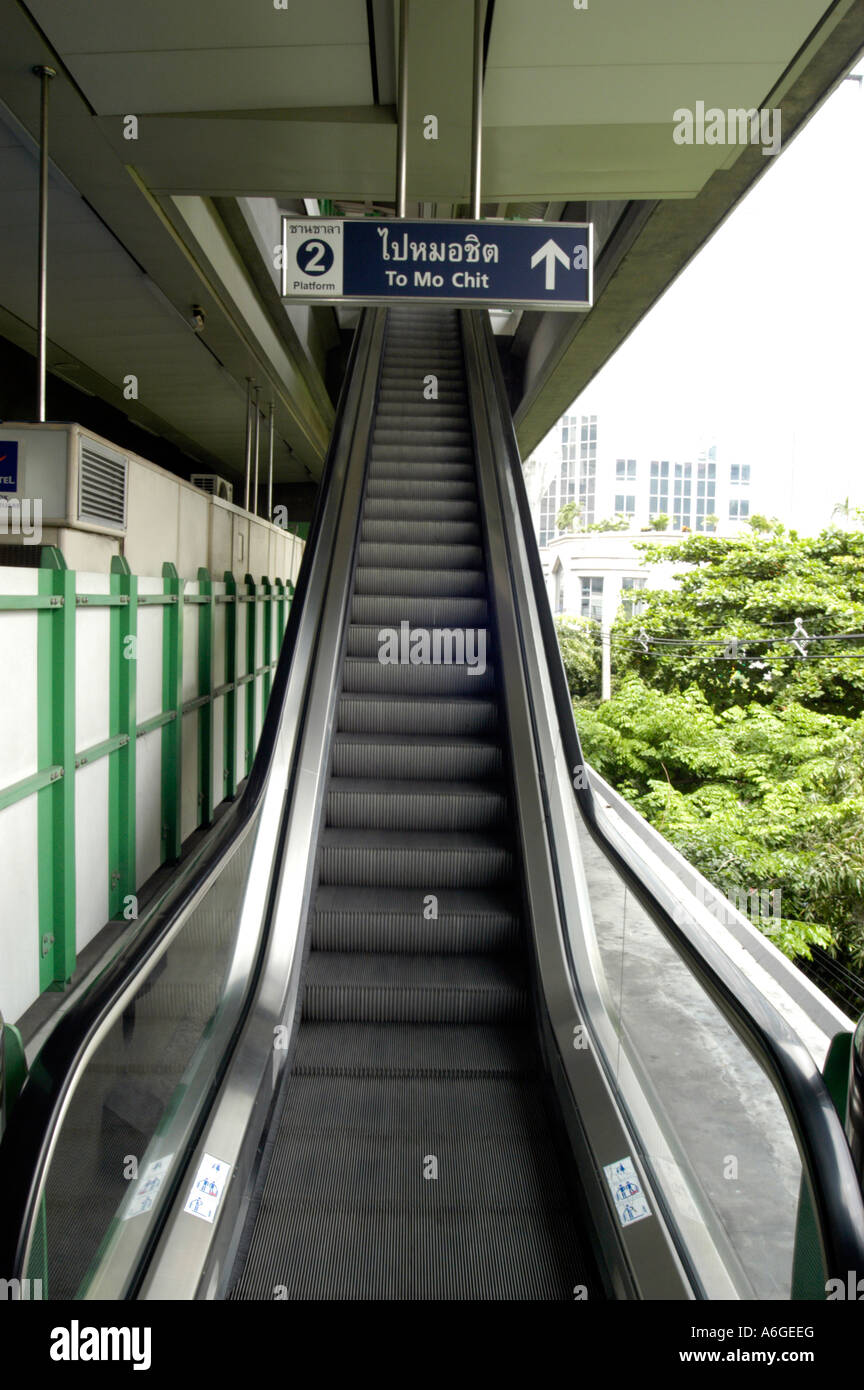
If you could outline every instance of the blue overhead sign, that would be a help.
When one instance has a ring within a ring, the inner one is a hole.
[[[485,221],[419,221],[368,219],[299,219],[283,218],[282,293],[288,301],[378,303],[401,301],[452,303],[468,307],[476,305],[581,310],[591,308],[593,287],[592,224]]]

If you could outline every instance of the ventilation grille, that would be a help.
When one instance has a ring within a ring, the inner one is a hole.
[[[97,445],[93,440],[80,442],[78,486],[78,520],[125,530],[127,513],[127,460]]]
[[[197,488],[209,494],[231,502],[233,498],[233,485],[219,475],[211,474],[191,474],[191,481]]]

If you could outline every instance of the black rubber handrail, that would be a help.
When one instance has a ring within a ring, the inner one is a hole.
[[[726,1019],[774,1083],[796,1136],[814,1202],[827,1278],[846,1278],[849,1270],[864,1274],[864,1203],[844,1129],[818,1067],[798,1037],[759,989],[740,972],[697,921],[678,922],[661,902],[662,885],[643,864],[638,873],[611,842],[598,820],[594,791],[589,784],[572,786],[580,813],[595,843],[682,959],[719,1006]],[[514,488],[544,652],[564,754],[572,772],[586,767],[544,578],[509,404],[489,317],[483,313],[481,332],[494,399],[494,409],[502,430],[508,468]]]
[[[0,1271],[4,1277],[25,1277],[24,1260],[54,1133],[63,1116],[65,1103],[89,1043],[142,970],[251,823],[259,807],[267,783],[280,729],[298,632],[334,469],[346,435],[346,404],[364,333],[365,310],[355,331],[336,410],[334,425],[259,742],[246,784],[198,854],[180,866],[163,896],[145,917],[138,931],[55,1025],[33,1063],[7,1123],[0,1145]]]

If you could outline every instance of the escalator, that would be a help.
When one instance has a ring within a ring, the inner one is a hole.
[[[257,1299],[284,1285],[287,1298],[571,1299],[574,1285],[587,1285],[590,1254],[578,1229],[543,1105],[542,1069],[532,1026],[531,993],[503,725],[499,715],[483,546],[457,313],[390,313],[359,543],[319,859],[319,882],[309,923],[310,947],[297,1048],[259,1213],[236,1296]],[[410,631],[466,633],[475,665],[380,663],[381,633],[397,633],[408,656]],[[416,384],[431,372],[438,380],[438,400],[424,401]]]
[[[710,914],[649,837],[609,812],[579,748],[488,317],[442,308],[366,310],[356,333],[320,494],[255,764],[244,792],[86,995],[63,1016],[35,1061],[0,1144],[0,1268],[45,1283],[48,1297],[392,1300],[821,1298],[828,1278],[864,1267],[864,1208],[847,1130],[808,1048],[715,939]],[[730,1185],[721,1157],[742,1153],[745,1178]]]

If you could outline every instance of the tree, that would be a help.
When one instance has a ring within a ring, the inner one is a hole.
[[[642,590],[639,618],[619,616],[612,634],[617,676],[614,698],[601,705],[584,697],[575,710],[587,757],[719,890],[781,889],[782,919],[758,923],[789,956],[808,955],[813,944],[842,951],[852,965],[864,967],[864,660],[864,641],[810,641],[843,633],[864,633],[864,531],[830,527],[814,538],[801,538],[774,520],[753,518],[758,524],[733,539],[698,533],[671,544],[645,540],[638,545],[646,561],[671,561],[680,568],[672,591]],[[647,653],[638,637],[643,630],[649,639]]]
[[[637,674],[660,690],[671,691],[698,684],[714,709],[792,699],[813,710],[855,717],[864,712],[864,661],[846,659],[849,652],[864,652],[864,644],[819,641],[802,647],[811,660],[802,660],[792,640],[797,618],[811,637],[864,631],[864,532],[830,527],[815,538],[803,538],[774,523],[770,533],[750,531],[731,538],[699,533],[670,544],[646,541],[635,543],[647,562],[670,561],[680,568],[673,591],[645,590],[641,593],[642,611],[638,620],[619,616],[613,631],[621,674]],[[647,654],[635,643],[641,629],[653,637],[692,645],[650,645]]]
[[[559,509],[556,519],[556,527],[559,532],[572,533],[576,520],[581,519],[582,511],[582,505],[570,500]]]
[[[559,646],[571,696],[575,698],[592,697],[599,695],[600,683],[600,671],[597,639],[595,626],[589,619],[573,617],[555,617]]]
[[[665,695],[632,676],[603,705],[578,705],[575,711],[586,757],[722,893],[780,889],[781,916],[756,923],[789,955],[810,957],[813,944],[830,949],[838,944],[859,968],[864,961],[864,717],[854,720],[816,713],[793,702],[771,711],[758,704],[716,713],[698,686]]]

